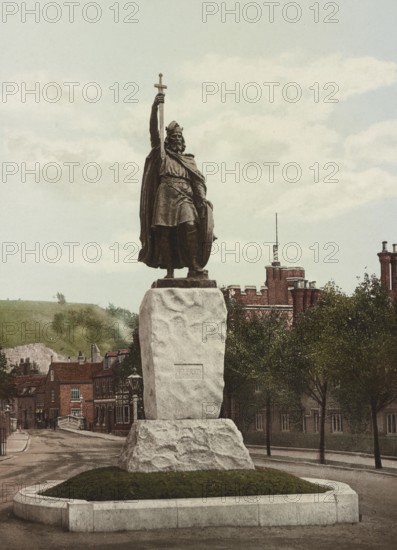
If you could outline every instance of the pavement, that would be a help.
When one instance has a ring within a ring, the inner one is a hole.
[[[6,460],[16,453],[24,452],[28,447],[30,441],[30,437],[27,431],[15,431],[7,438],[6,447],[6,456],[0,456],[0,461]]]
[[[261,446],[247,446],[252,458],[256,457],[269,462],[286,462],[319,463],[317,450],[309,449],[286,448],[280,447],[272,447],[271,452],[271,457],[267,457],[266,452],[266,448]],[[379,470],[375,470],[373,455],[362,453],[331,451],[326,451],[326,465],[344,467],[358,469],[365,469],[370,471],[379,472]],[[382,456],[382,472],[397,475],[397,457]]]
[[[119,436],[111,434],[107,434],[98,432],[95,432],[84,430],[75,429],[70,427],[58,427],[57,430],[62,430],[70,432],[76,434],[84,436],[93,437],[108,440],[116,441],[121,442],[119,441],[123,441],[127,438],[124,436]]]
[[[266,452],[266,448],[262,446],[247,446],[248,449],[253,459],[257,458],[267,462],[291,462],[314,463],[318,464],[318,451],[311,449],[285,448],[281,447],[272,447],[271,453],[271,457],[267,457]],[[380,470],[374,470],[374,459],[372,455],[363,453],[344,452],[336,451],[326,451],[326,465],[331,466],[338,466],[346,468],[361,469],[377,472]],[[15,454],[23,452],[28,448],[30,441],[30,436],[28,432],[24,431],[16,431],[11,434],[7,440],[7,456],[0,456],[0,461],[6,460]],[[125,437],[102,433],[76,429],[68,427],[57,428],[57,430],[69,432],[85,437],[102,439],[110,441],[124,441]],[[382,473],[392,474],[397,476],[397,457],[387,457],[385,455],[382,459]]]
[[[300,459],[286,456],[286,452],[293,455],[295,450],[273,449],[273,456],[270,460],[266,457],[264,448],[250,448],[255,464],[285,471],[300,477],[315,477],[347,483],[359,494],[361,522],[356,524],[339,524],[335,526],[308,526],[260,528],[231,526],[226,528],[196,528],[176,530],[171,529],[148,531],[124,531],[112,533],[75,533],[65,532],[56,527],[21,520],[12,514],[12,497],[21,488],[51,480],[67,479],[89,469],[116,465],[124,439],[106,434],[93,434],[81,431],[43,429],[13,434],[11,438],[9,450],[16,451],[10,459],[0,462],[0,518],[1,548],[9,550],[19,550],[23,548],[47,550],[115,550],[133,549],[138,550],[213,550],[265,550],[336,550],[388,550],[395,547],[397,476],[381,471],[343,466],[324,466],[310,461],[311,457],[302,457],[302,453],[312,453],[315,461],[315,451],[296,449]],[[347,460],[352,461],[352,455],[345,455]],[[340,459],[345,458],[336,452]]]

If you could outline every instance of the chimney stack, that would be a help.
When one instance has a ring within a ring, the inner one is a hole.
[[[297,318],[304,310],[304,304],[305,284],[304,280],[297,280],[292,290],[293,306],[293,321],[295,322]]]
[[[393,244],[393,252],[391,255],[391,260],[390,258],[391,266],[391,287],[393,291],[397,291],[397,244]]]
[[[390,281],[390,271],[391,253],[387,249],[387,241],[382,241],[382,252],[378,253],[379,260],[381,265],[381,284],[388,292],[391,288]],[[393,248],[394,250],[394,245]]]

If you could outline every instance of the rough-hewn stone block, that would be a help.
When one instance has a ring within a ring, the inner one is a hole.
[[[228,470],[237,469],[254,469],[254,465],[244,444],[241,434],[231,419],[211,420],[140,421],[133,425],[128,436],[119,458],[119,466],[129,471],[147,472],[160,471]]]
[[[139,328],[144,385],[145,418],[152,420],[195,419],[218,418],[223,397],[224,381],[223,377],[226,324],[226,309],[223,296],[219,289],[185,288],[163,288],[149,290],[145,295],[140,309]]]

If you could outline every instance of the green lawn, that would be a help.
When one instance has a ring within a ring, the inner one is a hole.
[[[45,496],[92,501],[163,499],[188,498],[206,498],[224,496],[240,496],[288,494],[323,493],[329,489],[308,482],[285,472],[269,468],[250,470],[177,472],[131,473],[116,467],[104,467],[83,472],[56,486],[41,493]]]

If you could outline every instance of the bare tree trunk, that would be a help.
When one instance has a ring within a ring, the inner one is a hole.
[[[319,461],[321,464],[325,464],[325,422],[327,407],[327,382],[324,383],[323,393],[321,403],[321,411],[320,432],[319,455]]]
[[[377,420],[377,411],[375,401],[371,398],[371,413],[373,433],[374,452],[375,466],[376,469],[381,469],[382,465],[380,449],[379,440],[379,436]]]
[[[266,408],[266,444],[267,456],[271,457],[271,399],[269,394],[267,395]]]

